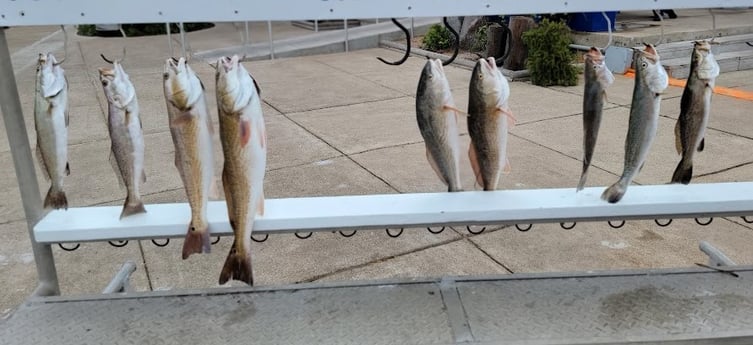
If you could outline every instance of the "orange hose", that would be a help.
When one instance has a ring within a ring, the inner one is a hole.
[[[725,87],[719,86],[715,86],[714,91],[715,94],[736,98],[749,101],[753,101],[753,92],[744,90]],[[686,80],[679,79],[673,78],[669,78],[669,85],[679,87],[685,87]],[[625,72],[624,76],[632,79],[635,75],[634,69],[629,69]]]

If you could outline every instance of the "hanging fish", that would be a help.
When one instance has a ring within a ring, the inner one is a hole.
[[[52,183],[44,200],[44,209],[68,209],[67,197],[63,189],[63,178],[70,174],[67,152],[67,129],[69,121],[68,110],[68,86],[64,71],[51,52],[46,55],[39,53],[36,74],[34,115],[37,138],[36,152],[44,177]]]
[[[585,81],[583,105],[584,153],[582,173],[577,187],[577,191],[582,190],[586,182],[588,170],[590,166],[596,144],[602,116],[604,103],[606,102],[606,88],[614,82],[614,76],[607,67],[604,60],[604,56],[598,48],[591,47],[588,53],[585,54],[585,68],[584,77]]]
[[[430,164],[441,180],[448,186],[449,192],[461,191],[461,187],[459,167],[460,151],[458,123],[458,111],[455,106],[449,84],[444,72],[441,60],[437,59],[427,61],[422,71],[417,90],[416,99],[416,112],[418,125],[426,146],[426,155]]]
[[[471,140],[469,151],[470,161],[475,174],[477,183],[487,191],[496,189],[502,172],[509,171],[510,167],[506,151],[507,147],[508,129],[514,125],[514,118],[508,107],[508,102],[510,91],[508,82],[496,65],[494,57],[479,59],[475,65],[470,79],[468,114],[468,129]]]
[[[703,151],[705,132],[709,117],[711,105],[711,99],[716,78],[720,72],[720,67],[716,61],[712,52],[710,43],[706,41],[695,41],[691,58],[690,73],[681,98],[680,114],[675,127],[676,146],[677,152],[683,156],[673,174],[671,182],[676,183],[688,184],[692,179],[693,157],[696,151]]]
[[[225,192],[229,220],[234,232],[235,238],[219,278],[219,283],[223,284],[232,279],[243,281],[250,285],[254,284],[251,265],[250,239],[256,214],[263,214],[264,206],[263,180],[265,175],[267,150],[265,126],[258,86],[250,74],[239,62],[239,57],[235,55],[231,58],[223,57],[218,60],[216,67],[216,93],[220,123],[220,137],[224,155],[224,163],[222,179]]]
[[[634,50],[633,57],[635,72],[635,80],[625,147],[624,167],[623,172],[619,180],[603,192],[601,198],[611,203],[617,203],[625,194],[629,185],[645,163],[649,151],[656,134],[661,100],[661,93],[668,87],[668,77],[665,70],[653,45],[645,44],[645,50]]]
[[[211,251],[210,231],[207,216],[207,207],[210,195],[216,194],[216,186],[214,176],[214,164],[212,138],[213,128],[203,86],[200,80],[186,62],[184,58],[167,60],[165,66],[163,89],[166,100],[170,130],[175,149],[175,165],[182,179],[191,211],[191,218],[183,245],[182,258],[186,259],[193,253],[207,253]]]
[[[112,63],[112,68],[99,68],[99,76],[108,104],[108,126],[111,142],[111,152],[110,161],[121,184],[126,186],[127,194],[121,215],[121,219],[127,216],[146,212],[140,193],[140,187],[146,180],[144,168],[144,153],[145,147],[141,122],[139,116],[139,107],[135,89],[128,76],[122,67],[120,60],[111,61],[102,56],[105,61]]]

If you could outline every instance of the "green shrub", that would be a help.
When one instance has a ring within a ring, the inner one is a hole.
[[[453,45],[455,38],[448,29],[443,26],[438,24],[433,24],[429,29],[423,38],[422,42],[423,48],[428,50],[435,51],[439,51],[443,50],[448,49]]]
[[[165,24],[123,24],[122,28],[127,37],[158,35],[166,34]],[[95,25],[79,25],[77,31],[78,34],[82,36],[99,36],[102,34],[97,31]],[[189,32],[213,27],[215,25],[211,23],[184,23],[184,31]],[[179,33],[180,31],[176,23],[170,23],[170,29],[171,33]]]
[[[77,30],[77,34],[83,36],[95,36],[96,34],[96,29],[95,25],[78,25]]]
[[[562,21],[551,21],[544,19],[537,28],[529,30],[522,35],[523,42],[528,48],[528,54],[527,67],[530,73],[532,83],[541,86],[561,85],[566,86],[573,86],[577,84],[577,70],[572,64],[575,55],[569,48],[571,41],[569,28]]]
[[[486,51],[487,41],[488,25],[481,25],[478,29],[474,34],[473,43],[469,50],[475,52]]]

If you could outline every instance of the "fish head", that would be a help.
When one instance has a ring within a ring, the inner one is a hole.
[[[200,98],[204,91],[203,85],[199,79],[183,57],[178,59],[172,58],[166,60],[165,70],[163,75],[164,79],[164,88],[166,99],[177,108],[182,111],[189,110]]]
[[[37,66],[37,71],[39,82],[43,97],[47,98],[56,96],[62,89],[66,87],[66,83],[63,69],[57,62],[55,57],[51,52],[46,54],[39,54]]]
[[[234,55],[231,57],[222,57],[218,59],[216,66],[217,99],[219,108],[226,113],[237,113],[247,106],[251,100],[259,97],[259,90],[258,85],[250,74],[240,62],[238,55]]]
[[[636,50],[634,57],[636,74],[639,75],[641,82],[645,84],[651,92],[658,94],[662,93],[668,86],[669,79],[665,69],[661,64],[659,56],[652,44],[645,44],[645,50]]]
[[[720,71],[720,67],[716,61],[711,50],[711,45],[708,41],[702,40],[700,41],[695,41],[693,52],[691,59],[691,65],[698,78],[700,79],[709,81],[718,77]]]
[[[499,68],[496,65],[496,60],[492,57],[487,58],[480,58],[474,67],[471,78],[471,83],[470,88],[476,89],[476,92],[484,96],[489,104],[503,104],[508,98],[510,93],[509,84]]]
[[[451,100],[451,93],[449,83],[446,77],[441,60],[437,59],[428,59],[422,71],[419,83],[419,88],[423,88],[425,89],[424,93],[429,92],[435,93],[434,97],[441,99],[446,103]],[[423,93],[420,90],[419,93]]]
[[[589,51],[584,55],[585,61],[585,77],[587,81],[595,81],[601,84],[601,88],[606,88],[614,82],[614,77],[612,73],[606,65],[605,61],[605,57],[600,50],[592,46]]]
[[[114,61],[112,68],[99,68],[99,77],[105,94],[109,102],[119,108],[123,108],[133,101],[136,94],[135,89],[128,76],[119,61]]]

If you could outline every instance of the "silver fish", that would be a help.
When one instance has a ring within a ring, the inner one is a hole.
[[[63,188],[63,178],[70,174],[67,152],[67,129],[69,121],[68,110],[68,86],[64,71],[52,54],[39,54],[36,73],[35,98],[34,110],[37,139],[36,150],[41,169],[45,178],[52,182],[44,201],[44,208],[67,209],[68,205],[67,198]]]
[[[630,183],[640,170],[645,162],[656,133],[661,100],[661,93],[668,87],[668,77],[665,70],[661,64],[659,57],[653,45],[645,44],[645,50],[635,50],[633,56],[635,72],[635,80],[629,120],[629,126],[625,144],[625,152],[623,173],[618,181],[604,191],[601,198],[611,203],[616,203],[624,196]]]
[[[585,54],[585,69],[584,76],[585,82],[583,104],[583,122],[584,134],[583,141],[584,153],[582,173],[576,191],[582,190],[586,182],[588,170],[590,166],[598,136],[603,111],[603,107],[606,100],[606,88],[610,86],[614,81],[614,76],[605,64],[604,57],[599,49],[591,47],[588,53]]]
[[[487,191],[496,189],[502,172],[510,169],[506,151],[507,147],[508,130],[514,123],[514,118],[508,108],[508,101],[510,93],[509,83],[497,67],[493,57],[486,59],[479,59],[474,67],[470,81],[468,113],[468,129],[471,140],[469,151],[470,161],[475,174],[477,183]]]
[[[263,180],[265,175],[267,150],[266,132],[258,86],[246,69],[239,62],[239,57],[235,55],[231,58],[222,57],[217,63],[216,92],[220,123],[220,138],[224,153],[223,186],[225,190],[229,221],[234,231],[235,239],[224,265],[218,283],[223,284],[232,279],[243,281],[253,286],[251,263],[250,239],[256,214],[263,214],[264,206]]]
[[[191,218],[183,245],[182,258],[186,259],[193,253],[207,253],[211,251],[210,231],[207,216],[207,207],[210,195],[215,193],[213,147],[212,140],[213,128],[203,85],[192,69],[187,64],[183,57],[178,60],[168,59],[165,67],[163,88],[167,105],[171,136],[175,147],[175,165],[180,174],[191,210]]]
[[[444,72],[441,60],[436,59],[427,61],[422,71],[417,90],[416,99],[416,112],[418,125],[426,146],[426,155],[430,164],[441,180],[448,186],[449,192],[456,192],[462,189],[460,179],[460,151],[458,121],[458,112],[455,106],[449,84]]]
[[[690,74],[683,92],[681,100],[681,108],[679,117],[675,127],[676,146],[677,152],[683,156],[673,174],[671,182],[676,183],[688,184],[692,178],[693,156],[696,151],[703,151],[705,132],[709,117],[711,105],[711,99],[716,78],[720,72],[720,67],[715,60],[709,41],[695,41],[692,54],[690,68]]]
[[[127,188],[127,194],[120,218],[135,214],[145,213],[146,211],[140,195],[140,187],[146,180],[144,169],[144,153],[145,147],[140,118],[138,101],[134,87],[119,61],[113,61],[113,68],[99,68],[99,76],[108,104],[108,126],[111,142],[111,163],[120,181]]]

